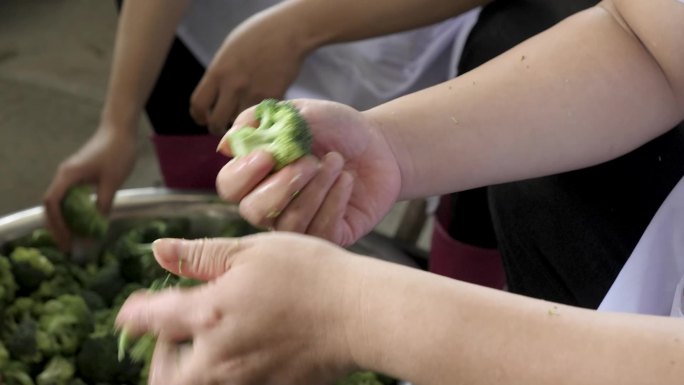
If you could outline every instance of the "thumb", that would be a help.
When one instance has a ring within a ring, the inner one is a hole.
[[[167,270],[177,275],[207,281],[214,279],[222,275],[230,269],[236,254],[243,250],[247,241],[243,238],[216,238],[212,239],[184,240],[178,239],[158,239],[153,244],[153,252],[159,264]]]

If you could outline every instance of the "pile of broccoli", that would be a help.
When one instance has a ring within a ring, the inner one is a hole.
[[[305,155],[311,153],[312,135],[307,123],[293,104],[286,101],[279,101],[272,99],[267,99],[258,104],[255,110],[255,116],[259,121],[259,127],[245,126],[230,132],[228,138],[232,153],[236,157],[244,156],[259,149],[269,152],[273,157],[276,163],[275,170],[280,169]]]
[[[108,240],[94,260],[76,261],[67,254],[59,251],[49,233],[44,228],[0,246],[0,385],[83,385],[146,384],[155,338],[148,335],[132,341],[114,331],[114,321],[119,309],[128,296],[136,290],[155,290],[170,286],[193,286],[202,282],[171,276],[156,263],[150,245],[156,239],[167,237],[179,237],[190,238],[190,220],[180,218],[147,219],[125,229],[112,240]],[[94,204],[89,195],[86,200],[80,191],[71,203],[63,205],[65,215],[82,215],[78,221],[72,218],[68,223],[78,224],[89,231],[81,236],[103,239],[110,224],[87,216],[100,214],[91,210]],[[236,237],[260,231],[239,218],[226,222],[218,232],[219,236]],[[355,373],[339,385],[381,385],[390,383],[372,373]]]
[[[39,229],[25,236],[7,243],[0,248],[0,385],[30,385],[145,384],[155,340],[149,335],[134,342],[126,354],[121,355],[119,337],[114,331],[114,321],[119,308],[130,294],[137,290],[158,288],[173,285],[186,286],[198,284],[198,282],[171,276],[157,264],[151,250],[151,243],[157,239],[167,237],[189,237],[190,221],[184,218],[145,219],[121,231],[112,239],[104,240],[109,223],[101,224],[100,214],[92,210],[94,203],[89,194],[79,190],[63,202],[64,216],[79,215],[80,220],[70,219],[67,223],[76,224],[89,231],[80,233],[84,237],[99,239],[105,245],[94,260],[76,262],[70,255],[60,252],[49,233],[44,229]],[[220,234],[226,236],[240,236],[259,231],[240,218],[224,223]],[[100,219],[87,218],[94,215]]]

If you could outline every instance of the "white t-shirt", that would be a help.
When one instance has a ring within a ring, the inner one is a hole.
[[[311,54],[304,62],[299,76],[286,94],[286,98],[311,98],[332,100],[347,104],[359,109],[365,109],[444,81],[456,75],[457,64],[465,41],[479,14],[479,8],[465,14],[430,26],[395,34],[354,42],[337,44],[324,47]],[[207,66],[225,38],[233,28],[252,15],[279,2],[278,0],[194,0],[178,29],[178,35],[203,65]]]
[[[663,203],[646,229],[637,245],[601,304],[598,310],[618,312],[638,313],[656,315],[684,316],[684,181],[684,177],[674,188]]]

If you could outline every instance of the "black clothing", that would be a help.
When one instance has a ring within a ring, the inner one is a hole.
[[[480,246],[491,247],[487,240],[492,237],[481,224],[491,218],[503,260],[510,292],[594,309],[599,305],[660,205],[684,174],[684,133],[680,127],[669,132],[621,158],[594,167],[547,177],[471,190],[467,194],[481,196],[467,198],[467,202],[483,202],[483,195],[487,194],[489,206],[482,203],[471,206],[468,215],[454,205],[453,220],[462,222],[450,225],[452,237]],[[459,74],[472,69],[576,12],[594,5],[596,1],[545,0],[529,1],[502,0],[496,1],[485,7],[466,44],[459,68]],[[474,228],[483,233],[474,235],[466,230],[472,219],[480,223]]]
[[[205,68],[195,57],[180,39],[176,37],[165,60],[159,76],[147,101],[145,108],[146,113],[152,127],[156,134],[163,135],[203,135],[208,134],[208,129],[204,126],[197,125],[189,113],[191,95],[205,72]],[[123,0],[115,0],[119,10],[122,5]]]

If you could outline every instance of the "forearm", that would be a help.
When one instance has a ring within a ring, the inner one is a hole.
[[[150,0],[142,1],[130,0],[124,2],[118,25],[108,89],[102,118],[114,123],[118,127],[135,127],[148,97],[159,74],[174,37],[177,26],[190,0],[167,1],[163,0]]]
[[[427,1],[413,0],[378,0],[369,2],[363,1],[348,1],[293,0],[283,2],[272,9],[285,17],[292,18],[300,29],[299,33],[308,51],[312,50],[327,44],[351,41],[380,36],[429,25],[458,15],[476,7],[490,2],[492,0],[431,0]]]
[[[663,384],[679,384],[684,373],[684,365],[678,364],[684,353],[684,327],[679,319],[600,313],[531,299],[460,282],[401,267],[376,262],[365,266],[360,296],[362,304],[351,324],[351,352],[360,366],[392,375],[419,384],[486,384],[557,385],[570,384],[623,385],[652,383]]]
[[[684,65],[681,53],[684,48],[675,40],[682,35],[675,25],[671,30],[645,27],[659,22],[655,19],[642,28],[638,37],[612,12],[603,7],[596,7],[572,17],[480,67],[453,80],[380,106],[366,113],[388,137],[397,157],[402,173],[402,198],[431,195],[556,173],[593,165],[620,156],[670,129],[684,117],[681,96],[672,89],[684,89],[681,81],[674,76]],[[683,5],[673,0],[658,0],[648,3],[664,25],[684,22]],[[663,43],[670,53],[655,56],[650,48],[642,44],[643,40]],[[640,2],[624,0],[628,5]]]

